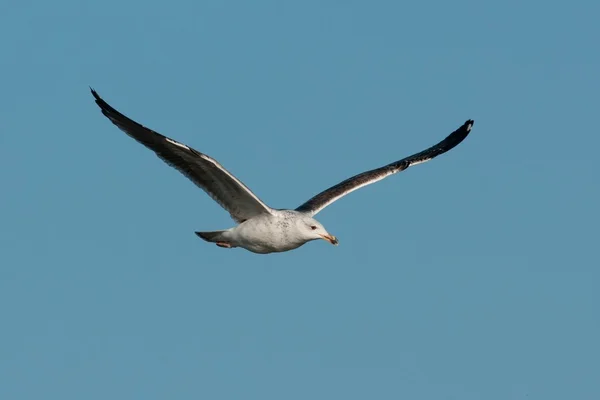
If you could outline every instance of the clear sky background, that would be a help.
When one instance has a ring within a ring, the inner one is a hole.
[[[363,399],[552,400],[600,398],[600,264],[598,260],[600,185],[598,161],[600,70],[598,1],[511,1],[265,1],[32,1],[2,0],[0,8],[0,399]],[[110,123],[93,102],[90,85],[114,107],[151,128],[213,156],[274,208],[294,208],[320,191],[356,173],[388,163],[432,145],[472,117],[476,122],[471,136],[450,153],[347,196],[317,216],[340,241],[338,248],[320,240],[288,253],[268,255],[222,249],[199,240],[192,232],[232,227],[228,214],[196,187]]]

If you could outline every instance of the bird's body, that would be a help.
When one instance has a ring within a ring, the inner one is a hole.
[[[333,243],[337,243],[336,237],[328,237],[326,233],[321,236],[303,235],[305,225],[310,224],[320,230],[318,225],[313,222],[307,222],[307,217],[302,213],[292,210],[273,210],[273,214],[263,214],[247,220],[236,226],[222,232],[216,243],[224,247],[240,247],[255,253],[265,254],[275,252],[283,252],[295,249],[312,240],[323,238]],[[198,236],[204,238],[202,232],[197,232]]]
[[[469,135],[474,121],[469,120],[439,143],[423,151],[381,167],[354,176],[318,194],[294,210],[273,209],[260,200],[252,191],[230,173],[214,159],[188,146],[160,134],[128,118],[106,103],[93,89],[93,95],[102,111],[115,125],[134,139],[155,152],[158,157],[185,175],[229,212],[238,225],[226,230],[207,232],[195,232],[198,236],[205,240],[226,248],[240,247],[255,253],[263,254],[293,250],[312,240],[323,239],[336,246],[339,241],[312,217],[330,204],[355,190],[416,165],[430,160],[454,148]]]

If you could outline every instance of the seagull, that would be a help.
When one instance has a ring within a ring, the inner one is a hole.
[[[197,236],[222,248],[243,248],[253,253],[264,254],[289,251],[298,248],[310,241],[322,239],[334,245],[338,245],[338,239],[332,235],[313,217],[326,207],[347,194],[418,164],[426,162],[452,149],[464,140],[472,129],[474,121],[470,119],[439,143],[425,150],[384,166],[358,174],[331,187],[313,197],[295,209],[275,209],[268,206],[254,194],[251,190],[214,159],[209,156],[146,127],[125,116],[102,99],[94,89],[89,88],[102,112],[111,122],[128,135],[154,152],[162,160],[179,171],[204,191],[215,201],[228,212],[237,225],[226,230],[199,232],[195,232]]]

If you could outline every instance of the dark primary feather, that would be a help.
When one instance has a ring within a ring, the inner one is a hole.
[[[177,142],[150,129],[130,119],[116,110],[103,100],[92,88],[91,91],[104,115],[119,128],[131,137],[153,151],[164,161],[169,165],[177,169],[213,198],[219,204],[228,211],[233,219],[239,223],[245,220],[262,213],[269,213],[271,209],[266,205],[240,181],[227,171],[214,159],[183,144]]]
[[[318,194],[297,208],[296,211],[314,215],[333,202],[359,188],[376,182],[388,176],[404,170],[413,165],[428,161],[452,149],[464,140],[469,134],[474,123],[474,120],[467,120],[462,126],[452,133],[439,143],[425,150],[385,166],[356,175]]]

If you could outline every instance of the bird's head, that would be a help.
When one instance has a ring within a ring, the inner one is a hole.
[[[298,221],[298,228],[302,233],[306,240],[314,240],[321,239],[325,240],[334,245],[338,245],[338,241],[336,237],[328,233],[322,225],[318,221],[311,217],[306,216]]]

